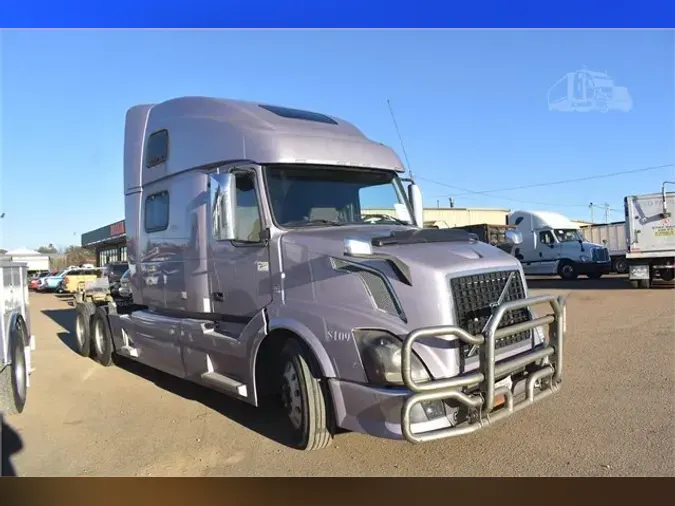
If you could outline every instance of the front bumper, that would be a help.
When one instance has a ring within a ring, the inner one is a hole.
[[[575,268],[576,272],[582,275],[591,274],[609,274],[613,271],[611,269],[612,265],[611,261],[607,262],[600,263],[594,262],[575,262]]]
[[[413,394],[406,399],[402,408],[401,425],[403,435],[410,443],[420,443],[470,433],[509,416],[558,391],[562,379],[563,349],[565,326],[565,298],[558,296],[544,295],[504,303],[497,307],[483,335],[473,336],[458,327],[446,326],[417,329],[409,334],[404,341],[402,353],[402,374],[405,385]],[[412,346],[417,339],[432,336],[450,336],[479,347],[479,366],[477,371],[453,378],[417,383],[412,379],[411,368]],[[466,415],[451,427],[417,433],[412,430],[411,415],[413,408],[420,403],[440,400],[452,400],[464,408]],[[495,340],[539,327],[549,325],[549,331],[542,346],[496,363],[495,358]],[[525,322],[498,328],[505,314],[510,311],[524,308],[548,302],[554,313]],[[496,387],[495,382],[523,370],[527,370],[517,383],[521,388],[517,389],[515,385]],[[514,401],[519,390],[524,390],[524,398]],[[495,410],[498,400],[503,400],[503,405]]]
[[[402,348],[402,373],[405,386],[400,388],[383,388],[349,382],[333,378],[328,381],[338,426],[348,430],[391,439],[404,439],[412,443],[419,443],[466,434],[481,429],[557,392],[562,379],[563,349],[565,326],[565,298],[545,295],[504,303],[497,308],[484,334],[472,336],[459,327],[447,326],[420,328],[407,335]],[[411,362],[412,346],[416,340],[430,336],[457,339],[479,347],[479,364],[477,370],[452,378],[416,383],[411,378]],[[546,325],[549,333],[544,333],[544,343],[529,351],[495,362],[495,340]],[[548,303],[554,313],[530,321],[497,329],[507,311]],[[426,410],[435,405],[435,415],[429,418]],[[498,385],[505,380],[513,384],[506,386]]]

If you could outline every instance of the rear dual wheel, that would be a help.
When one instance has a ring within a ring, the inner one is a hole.
[[[113,362],[114,346],[112,338],[112,333],[108,317],[108,311],[103,307],[97,307],[92,319],[91,329],[92,351],[93,358],[103,366],[110,366]]]
[[[82,356],[90,356],[91,352],[91,329],[92,317],[96,311],[96,306],[91,302],[84,302],[86,303],[77,304],[76,309],[75,336],[75,351]]]

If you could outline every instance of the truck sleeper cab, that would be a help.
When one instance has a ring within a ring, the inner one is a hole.
[[[136,106],[127,112],[125,138],[125,211],[129,273],[133,304],[78,304],[78,341],[85,356],[90,352],[101,364],[110,365],[114,352],[258,406],[273,395],[284,404],[296,447],[307,450],[327,447],[337,428],[418,443],[477,430],[557,391],[562,378],[565,299],[549,295],[530,297],[520,263],[504,251],[476,240],[467,231],[421,229],[421,195],[414,183],[405,188],[400,178],[402,163],[393,150],[364,136],[356,127],[338,118],[275,106],[203,97],[183,97],[155,105]],[[531,307],[542,303],[551,312],[538,317]],[[391,209],[390,214],[368,215],[368,209]]]

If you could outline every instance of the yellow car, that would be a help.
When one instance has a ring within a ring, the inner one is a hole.
[[[77,292],[78,287],[89,281],[93,281],[101,276],[101,269],[97,268],[83,268],[81,269],[72,269],[66,273],[60,287],[63,292],[72,293]]]

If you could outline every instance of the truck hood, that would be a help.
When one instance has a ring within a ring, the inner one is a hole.
[[[478,241],[468,240],[453,240],[441,242],[422,242],[391,244],[380,246],[372,246],[373,253],[390,255],[405,263],[412,272],[423,270],[431,270],[443,275],[463,274],[479,268],[483,270],[514,268],[520,268],[520,262],[512,256],[500,249]],[[286,246],[297,245],[315,253],[345,259],[345,239],[349,238],[363,240],[369,242],[373,239],[387,236],[391,233],[412,230],[409,226],[356,225],[325,228],[308,228],[285,233],[281,243]],[[360,261],[367,260],[360,257]]]
[[[482,242],[472,240],[468,235],[447,236],[447,241],[433,241],[433,233],[422,232],[422,237],[399,241],[381,241],[388,244],[372,247],[373,253],[385,254],[403,263],[409,282],[391,265],[391,261],[378,258],[371,260],[366,257],[350,258],[344,254],[346,237],[368,241],[387,236],[392,232],[411,231],[410,227],[375,225],[308,228],[286,232],[278,239],[283,258],[283,269],[291,273],[294,279],[303,278],[302,287],[313,286],[288,295],[288,300],[318,301],[326,311],[340,314],[340,321],[331,323],[346,332],[355,327],[386,328],[395,334],[404,335],[416,328],[438,325],[455,325],[454,303],[450,294],[449,276],[475,275],[482,272],[513,270],[523,274],[519,260],[500,249]],[[330,276],[323,275],[328,267],[326,257],[369,264],[387,275],[406,315],[406,321],[396,318],[382,319],[377,311],[367,311],[368,306],[347,280],[330,285],[321,286]],[[435,378],[450,377],[458,373],[460,365],[456,356],[456,349],[443,340],[430,338],[416,343],[413,348]],[[464,366],[468,372],[478,366],[476,362]],[[521,350],[530,346],[528,341]]]

